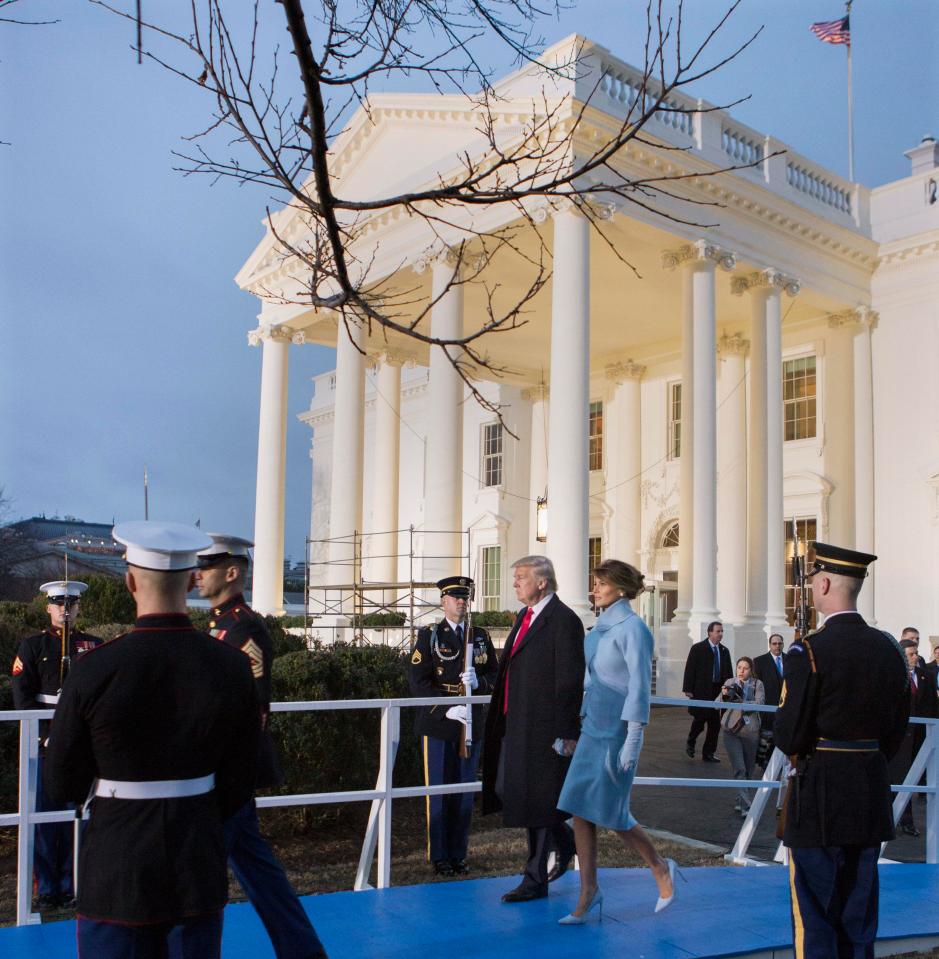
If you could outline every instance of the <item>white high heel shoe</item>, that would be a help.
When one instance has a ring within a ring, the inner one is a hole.
[[[590,921],[589,917],[592,910],[596,907],[598,911],[598,922],[602,922],[603,894],[598,886],[588,906],[580,916],[577,916],[572,913],[558,920],[558,923],[564,925],[574,925],[585,924]]]
[[[674,901],[677,891],[675,880],[676,872],[686,882],[684,875],[678,870],[677,865],[673,859],[666,859],[670,879],[672,887],[672,895],[668,897],[658,897],[654,912],[657,914],[669,906]]]

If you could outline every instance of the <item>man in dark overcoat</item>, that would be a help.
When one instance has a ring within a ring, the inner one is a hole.
[[[175,926],[183,925],[181,959],[218,959],[221,953],[221,929],[228,882],[222,823],[251,799],[256,775],[260,709],[248,657],[194,628],[186,613],[186,595],[195,583],[196,552],[212,542],[194,526],[146,521],[119,524],[111,535],[127,547],[125,581],[137,604],[137,621],[132,631],[83,655],[73,665],[56,708],[47,751],[46,783],[53,799],[83,802],[93,789],[91,816],[80,849],[77,934],[79,955],[105,959],[132,956],[167,956],[167,942]]]
[[[682,690],[689,699],[714,701],[720,693],[723,683],[734,676],[729,650],[722,644],[723,625],[716,621],[708,625],[706,639],[693,644],[687,657]],[[701,759],[706,762],[720,762],[715,753],[718,742],[720,718],[720,710],[701,707],[689,707],[689,713],[693,717],[686,744],[686,754],[694,759],[696,742],[702,730],[707,729]]]
[[[785,666],[784,640],[780,634],[776,633],[769,636],[768,645],[768,652],[754,658],[754,677],[764,684],[765,704],[775,706],[779,704],[782,688]],[[760,712],[762,730],[772,733],[775,714],[770,712]]]
[[[552,878],[562,874],[574,853],[573,835],[556,806],[579,732],[584,673],[584,627],[579,617],[556,596],[557,585],[553,564],[544,556],[528,556],[513,564],[515,593],[524,606],[506,640],[487,718],[483,757],[483,814],[502,810],[504,824],[528,829],[529,856],[520,884],[502,896],[503,902],[519,902],[546,897],[549,878],[546,862],[553,847],[559,861]]]
[[[787,794],[783,842],[788,846],[794,959],[873,959],[878,919],[878,860],[881,843],[894,837],[888,761],[896,754],[905,732],[910,705],[904,657],[892,636],[867,625],[855,606],[873,555],[820,543],[810,543],[816,554],[809,572],[815,609],[826,618],[821,627],[789,647],[782,698],[774,725],[775,745],[789,756],[794,768]]]
[[[909,681],[910,717],[936,718],[939,713],[935,684],[919,661],[918,639],[901,639],[900,645],[906,659]],[[926,725],[909,723],[900,746],[889,767],[891,783],[903,783],[925,739]],[[906,794],[907,801],[898,822],[901,832],[912,837],[918,837],[920,833],[915,824],[913,812],[913,794]]]

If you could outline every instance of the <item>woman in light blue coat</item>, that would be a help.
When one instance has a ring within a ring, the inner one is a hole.
[[[594,601],[603,611],[585,641],[586,668],[581,731],[557,807],[572,815],[581,881],[580,899],[572,913],[559,921],[564,925],[583,924],[595,907],[601,920],[603,895],[597,884],[597,825],[612,829],[620,835],[627,849],[635,850],[652,871],[658,887],[657,913],[674,899],[674,861],[663,859],[629,810],[630,791],[643,739],[643,728],[649,722],[653,649],[653,636],[628,603],[643,591],[643,575],[631,565],[617,560],[606,560],[594,570]]]

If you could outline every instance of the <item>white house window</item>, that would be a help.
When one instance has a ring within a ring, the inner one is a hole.
[[[501,593],[501,546],[496,546],[482,548],[482,586],[481,607],[482,611],[496,611],[500,609],[502,604]]]
[[[682,384],[674,381],[669,387],[668,434],[668,458],[673,460],[681,457],[682,394]]]
[[[663,533],[661,543],[661,548],[677,548],[679,545],[679,525],[677,522],[670,525]]]
[[[593,570],[602,562],[602,537],[598,536],[593,536],[588,538],[588,593],[592,593],[593,589]]]
[[[501,423],[492,423],[483,425],[482,448],[482,463],[481,472],[482,486],[487,487],[500,486],[503,481],[503,429]]]
[[[817,434],[816,427],[816,356],[810,355],[787,360],[783,364],[783,384],[785,437],[786,441],[814,438]]]
[[[603,401],[590,402],[589,409],[589,469],[593,471],[602,470],[603,466]]]

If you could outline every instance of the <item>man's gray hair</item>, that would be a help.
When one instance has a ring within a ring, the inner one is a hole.
[[[518,567],[531,567],[537,577],[546,580],[548,590],[555,593],[558,591],[558,587],[555,570],[552,561],[545,556],[541,555],[530,555],[521,558],[512,563],[511,568],[514,569]]]

